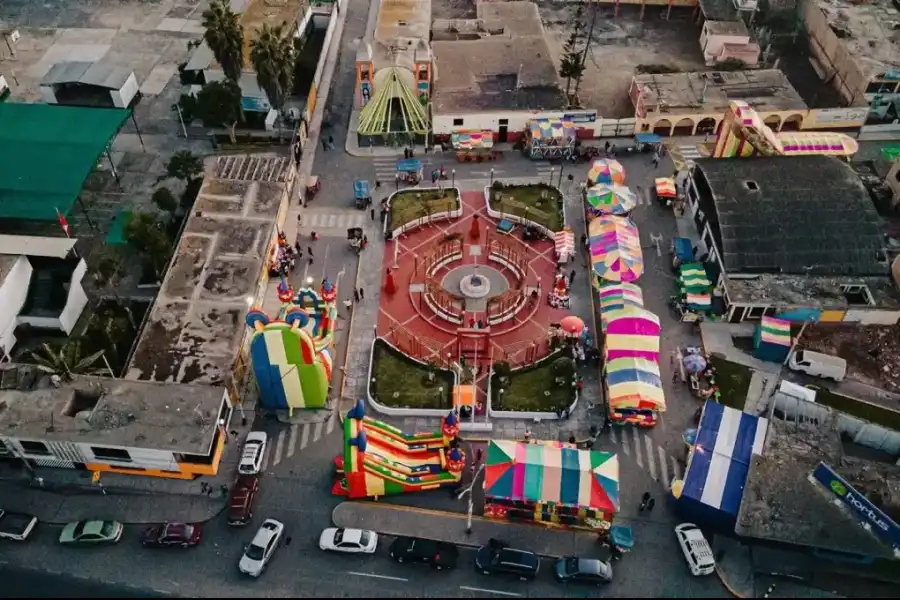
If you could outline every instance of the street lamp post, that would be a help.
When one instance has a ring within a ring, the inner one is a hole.
[[[452,169],[451,172],[451,187],[455,187],[455,176],[456,172],[455,169]]]
[[[479,466],[473,477],[472,483],[457,495],[458,500],[463,498],[463,496],[468,496],[466,531],[467,534],[471,533],[472,529],[473,512],[474,508],[473,503],[473,489],[476,484],[478,479],[485,467],[485,462],[482,462]]]
[[[563,176],[564,168],[564,163],[561,163],[560,168],[558,188],[562,187]]]
[[[554,178],[555,168],[553,167],[552,166],[550,170],[549,185],[552,186],[553,180]]]
[[[493,182],[494,178],[495,169],[492,167],[490,170],[490,186],[492,187]]]

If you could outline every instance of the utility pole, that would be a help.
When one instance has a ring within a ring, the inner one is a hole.
[[[584,70],[587,56],[592,43],[592,38],[595,28],[598,11],[596,2],[592,1],[590,4],[592,12],[587,38],[580,62],[582,73]]]
[[[463,498],[463,496],[468,496],[467,516],[466,527],[466,533],[470,534],[472,530],[473,510],[474,510],[473,501],[473,489],[477,482],[479,477],[484,469],[486,462],[482,461],[474,475],[471,483],[456,496],[458,500]]]

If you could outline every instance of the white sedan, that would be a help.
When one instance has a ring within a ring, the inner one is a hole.
[[[319,545],[321,550],[349,553],[364,553],[371,554],[375,552],[377,546],[378,538],[376,533],[368,530],[335,528],[327,528],[320,534]]]
[[[238,565],[240,571],[245,574],[254,577],[260,576],[271,559],[284,531],[284,525],[279,521],[272,519],[266,519],[255,535],[251,543],[247,545]]]

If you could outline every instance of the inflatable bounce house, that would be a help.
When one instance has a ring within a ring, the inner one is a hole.
[[[332,372],[333,330],[337,316],[336,301],[337,291],[328,279],[323,280],[320,291],[304,288],[296,292],[283,278],[278,287],[278,296],[283,304],[277,319],[272,320],[258,309],[249,310],[245,323],[255,331],[250,340],[250,357],[260,393],[260,405],[267,410],[288,410],[291,414],[294,409],[320,409],[326,406]]]
[[[334,495],[356,499],[430,490],[459,483],[465,464],[465,454],[455,445],[459,429],[457,414],[453,410],[443,419],[441,429],[431,432],[407,434],[388,424],[366,417],[363,400],[359,400],[344,419],[344,454],[335,458],[335,465],[340,478],[331,489]]]

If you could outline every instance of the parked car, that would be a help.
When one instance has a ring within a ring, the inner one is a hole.
[[[327,528],[320,534],[319,545],[321,550],[348,553],[363,553],[370,554],[374,553],[377,547],[378,537],[376,533],[371,531],[365,530],[345,528]]]
[[[613,571],[610,563],[597,558],[587,557],[569,556],[558,559],[555,565],[554,575],[558,582],[581,582],[601,585],[611,583],[613,576]]]
[[[183,548],[196,546],[200,543],[202,536],[202,526],[198,524],[191,524],[176,522],[148,526],[143,532],[141,543],[146,547],[179,547]]]
[[[239,473],[245,475],[253,475],[261,472],[263,458],[266,450],[267,442],[267,433],[260,431],[253,431],[248,434],[243,447],[242,453],[238,468]]]
[[[793,370],[812,376],[830,379],[837,382],[843,381],[847,372],[847,361],[842,358],[808,350],[798,349],[791,353],[787,365]]]
[[[284,531],[284,525],[279,521],[272,519],[266,519],[255,535],[251,543],[247,545],[241,558],[238,567],[241,572],[253,577],[260,576],[271,559]]]
[[[84,520],[86,521],[71,522],[64,527],[59,537],[59,544],[88,544],[117,543],[121,538],[124,529],[122,524],[116,521],[92,520]]]
[[[675,527],[676,537],[693,576],[709,575],[715,571],[715,560],[711,547],[699,527],[692,523],[682,523]]]
[[[16,513],[11,513],[0,510],[0,538],[18,541],[24,541],[30,535],[37,524],[38,518],[31,515]]]
[[[227,516],[227,521],[230,526],[243,526],[247,524],[251,521],[253,515],[252,510],[255,499],[259,489],[259,479],[258,475],[239,475],[233,484],[230,492]]]
[[[537,576],[540,565],[540,559],[534,552],[506,547],[499,544],[491,544],[480,548],[476,553],[475,562],[476,569],[485,575],[500,574],[512,574],[523,580],[531,580]]]
[[[416,538],[402,537],[396,539],[389,547],[390,556],[399,563],[410,562],[430,564],[436,570],[455,568],[459,554],[457,547],[453,544]]]

